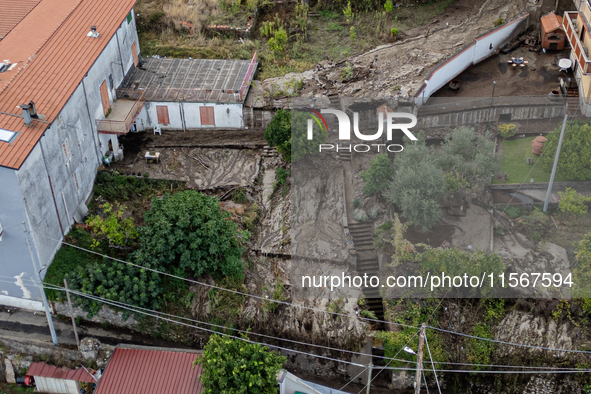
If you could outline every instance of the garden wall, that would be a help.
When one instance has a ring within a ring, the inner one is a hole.
[[[498,27],[476,38],[473,43],[463,48],[453,57],[436,67],[427,77],[423,86],[415,95],[415,103],[419,106],[423,104],[431,95],[469,67],[483,60],[496,53],[497,49],[524,31],[528,25],[529,14],[525,13],[517,18]]]

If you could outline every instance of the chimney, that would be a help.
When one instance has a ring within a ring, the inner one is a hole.
[[[27,104],[21,104],[21,105],[17,107],[22,109],[22,110],[24,122],[26,126],[30,126],[32,122],[32,120],[30,110],[30,106]]]
[[[89,37],[98,38],[100,34],[100,33],[97,32],[97,26],[94,25],[90,27],[90,32],[88,32],[87,36]]]
[[[35,103],[31,100],[28,105],[29,105],[29,112],[31,116],[31,118],[38,119],[39,117],[37,113]]]

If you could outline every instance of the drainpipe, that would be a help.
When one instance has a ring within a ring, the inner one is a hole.
[[[185,116],[183,102],[179,103],[180,112],[181,116],[181,120],[183,128],[183,131],[186,132],[186,121]]]
[[[57,217],[60,226],[60,230],[63,238],[65,236],[63,227],[59,213],[59,212],[53,188],[51,178],[49,174],[48,168],[43,149],[42,145],[43,141],[41,141],[39,145],[41,149],[42,157],[45,167],[48,179],[52,197]]]
[[[122,81],[125,77],[125,73],[124,69],[123,62],[122,54],[118,37],[118,33],[120,29],[118,29],[115,35],[116,41],[117,41],[118,49],[120,57],[120,62],[122,73]],[[125,22],[126,21],[122,22],[125,23]]]
[[[82,84],[85,100],[85,104],[87,111],[88,118],[91,126],[92,135],[92,139],[95,147],[95,151],[97,152],[97,157],[98,165],[99,167],[102,163],[102,154],[99,149],[96,143],[94,136],[93,124],[93,120],[91,116],[88,100],[87,92],[85,86],[84,78],[83,77]],[[98,130],[96,130],[97,138],[98,136]],[[87,77],[87,74],[84,76]]]

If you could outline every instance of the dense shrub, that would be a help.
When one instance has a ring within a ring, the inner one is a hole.
[[[379,154],[370,163],[369,169],[362,171],[359,175],[365,183],[362,190],[366,195],[371,195],[375,193],[380,193],[386,190],[388,186],[388,182],[391,181],[393,174],[393,168],[387,154]]]
[[[557,169],[557,173],[569,180],[587,180],[591,179],[591,120],[574,120],[569,123],[566,129]],[[545,171],[550,172],[555,157],[560,131],[560,126],[547,136],[546,149],[541,159],[543,162]]]

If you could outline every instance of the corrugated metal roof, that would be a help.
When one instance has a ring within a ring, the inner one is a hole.
[[[202,368],[198,365],[193,368],[193,362],[199,354],[189,352],[116,348],[94,394],[160,394],[164,393],[185,394],[199,394],[203,391],[200,379]]]
[[[245,60],[175,59],[149,58],[144,60],[140,66],[136,68],[126,77],[120,90],[135,90],[140,89],[145,91],[145,100],[151,101],[217,102],[230,103],[239,103],[244,101],[244,97],[240,97],[240,88],[247,74],[251,61]]]
[[[47,364],[43,362],[33,362],[27,371],[26,375],[30,376],[69,380],[79,381],[92,383],[97,382],[85,369],[77,369],[59,368]]]
[[[137,0],[42,0],[0,43],[0,60],[9,59],[11,63],[18,63],[11,73],[0,73],[0,112],[21,115],[16,107],[31,100],[35,102],[38,113],[45,116],[45,121],[52,123],[57,116],[133,7]],[[10,143],[0,142],[0,166],[19,169],[49,125],[35,120],[30,127],[25,126],[22,117],[0,114],[0,128],[20,133]],[[91,25],[96,25],[100,36],[96,38],[86,37]]]
[[[4,38],[16,25],[41,1],[39,0],[0,0],[0,39]]]
[[[551,12],[541,17],[542,28],[545,33],[549,33],[558,29],[562,29],[562,17],[557,15],[553,12]]]

